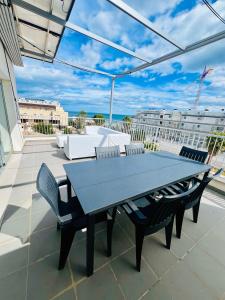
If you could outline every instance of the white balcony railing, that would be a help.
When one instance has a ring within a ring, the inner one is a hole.
[[[25,137],[34,136],[44,136],[49,135],[53,136],[57,134],[84,134],[86,125],[92,126],[93,125],[108,127],[118,131],[130,134],[132,142],[144,142],[145,148],[151,151],[164,150],[179,154],[178,153],[183,145],[193,148],[210,152],[208,161],[217,168],[225,167],[225,134],[223,137],[223,133],[213,134],[167,127],[143,124],[139,123],[128,123],[121,121],[114,121],[110,125],[108,120],[104,119],[83,118],[79,117],[68,118],[66,122],[64,120],[63,124],[68,124],[67,126],[58,124],[56,120],[49,120],[47,123],[46,120],[40,121],[36,120],[32,122],[29,120],[24,123],[20,123]]]

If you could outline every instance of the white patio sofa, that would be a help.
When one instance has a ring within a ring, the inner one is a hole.
[[[57,134],[56,137],[56,142],[59,148],[63,148],[64,146],[64,142],[68,141],[67,140],[67,136],[69,135],[65,134]]]
[[[120,149],[120,152],[125,152],[125,148],[124,145],[130,144],[131,138],[129,134],[122,133],[108,128],[97,126],[86,126],[86,135],[67,135],[66,140],[64,143],[64,152],[67,158],[72,159],[80,158],[91,157],[95,156],[95,147],[101,146],[105,147],[110,146],[119,145]]]

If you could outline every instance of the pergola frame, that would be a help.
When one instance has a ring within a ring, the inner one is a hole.
[[[55,58],[53,60],[70,66],[81,70],[87,72],[95,73],[107,76],[112,79],[111,86],[109,116],[110,114],[110,124],[112,121],[112,109],[114,90],[115,84],[115,80],[134,73],[145,69],[152,66],[168,60],[210,44],[225,38],[225,30],[186,46],[181,45],[176,41],[170,38],[165,34],[155,27],[155,25],[121,0],[106,0],[116,7],[137,21],[163,39],[177,48],[178,49],[174,51],[152,60],[147,59],[135,52],[102,37],[77,25],[62,19],[31,4],[22,0],[11,0],[11,3],[23,8],[48,20],[56,23],[62,26],[86,36],[103,44],[113,48],[119,51],[129,55],[144,62],[145,63],[119,74],[112,74],[99,70],[94,69],[87,67],[74,64]],[[44,53],[40,55],[40,59],[45,56],[46,49],[40,49],[28,41],[32,46],[38,49]],[[52,58],[51,56],[48,57]]]

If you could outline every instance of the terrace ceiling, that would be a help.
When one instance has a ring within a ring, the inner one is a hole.
[[[97,73],[115,78],[128,75],[144,69],[151,66],[192,51],[225,38],[225,30],[215,34],[211,35],[188,45],[185,41],[179,42],[165,32],[156,27],[154,23],[147,18],[143,16],[136,10],[121,0],[105,0],[115,8],[121,11],[130,18],[142,25],[146,29],[150,31],[156,36],[167,42],[170,46],[171,51],[159,57],[146,58],[137,51],[134,51],[86,29],[79,26],[68,21],[75,0],[37,0],[33,1],[29,0],[11,0],[12,6],[13,16],[15,20],[17,34],[19,41],[19,45],[22,55],[50,62],[56,61],[89,72]],[[56,58],[57,50],[65,28],[69,29],[117,50],[138,60],[140,64],[133,68],[117,74],[110,74],[100,70],[96,70],[88,67],[70,63]],[[4,3],[6,3],[6,0],[0,0]]]
[[[19,43],[22,55],[37,59],[40,59],[49,62],[53,62],[53,58],[55,57],[60,41],[64,31],[64,25],[63,21],[67,21],[69,17],[71,10],[73,6],[74,0],[64,0],[64,2],[60,1],[48,0],[41,1],[43,0],[27,1],[13,1],[13,7],[14,17],[16,24],[18,36],[20,36]],[[51,14],[61,19],[62,20],[62,24],[57,23],[43,17],[38,14],[39,10],[43,12]],[[29,8],[29,4],[32,4],[36,8],[36,12],[32,12]],[[43,51],[39,50],[30,45],[29,41],[34,44]],[[20,5],[22,2],[24,5]]]

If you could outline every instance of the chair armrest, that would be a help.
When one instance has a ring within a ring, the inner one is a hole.
[[[58,215],[59,224],[63,226],[63,225],[67,225],[67,224],[71,223],[71,222],[73,218],[72,214],[67,214],[69,215],[59,216]]]
[[[217,178],[218,177],[223,173],[224,169],[222,168],[218,170],[217,169],[216,173],[215,173],[212,175],[208,175],[208,179],[212,180],[213,179]]]
[[[59,187],[62,186],[69,184],[68,183],[68,179],[61,179],[63,180],[59,180],[57,183]]]
[[[129,200],[128,202],[127,200],[127,205],[128,205],[132,212],[132,213],[136,214],[136,216],[140,219],[145,220],[143,219],[147,219],[146,217],[139,209],[135,204],[133,201]]]

